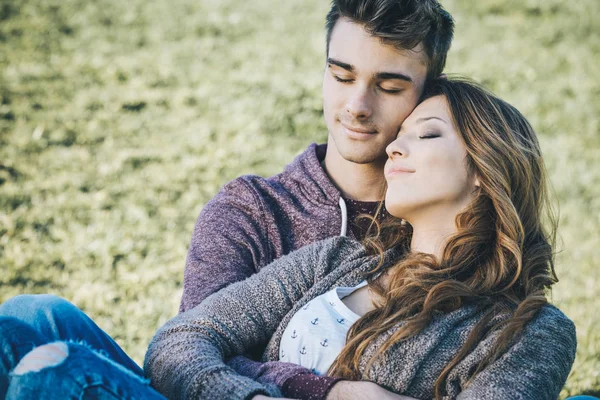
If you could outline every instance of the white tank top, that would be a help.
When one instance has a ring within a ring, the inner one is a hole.
[[[352,324],[361,317],[352,311],[340,300],[367,284],[365,280],[354,287],[338,287],[315,298],[294,314],[283,333],[280,343],[279,356],[279,361],[291,362],[312,370],[314,374],[325,375],[327,371],[346,343],[346,335]]]

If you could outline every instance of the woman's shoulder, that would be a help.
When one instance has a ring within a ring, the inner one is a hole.
[[[559,322],[564,323],[573,324],[572,320],[557,307],[551,304],[545,304],[540,310],[536,317],[541,322],[546,323]]]
[[[561,341],[566,345],[576,346],[576,330],[574,322],[558,308],[550,303],[541,308],[534,318],[530,322],[526,328],[529,333],[535,335],[550,339],[554,342]]]
[[[565,354],[574,354],[577,346],[576,331],[573,321],[554,305],[546,304],[540,308],[534,316],[525,325],[520,334],[516,336],[515,340],[508,351],[518,351],[522,348],[535,348],[543,352],[551,352],[555,351]],[[466,325],[457,324],[455,329],[472,329],[480,320],[482,313],[475,305],[470,306],[464,306],[454,312],[441,316],[441,320],[466,318]],[[513,316],[512,312],[507,311],[495,315],[489,323],[490,327],[500,327]],[[501,330],[491,328],[494,330],[477,346],[483,349],[488,349],[494,346]]]
[[[573,321],[554,305],[548,304],[542,306],[532,319],[525,325],[522,332],[517,336],[507,352],[518,358],[525,358],[532,357],[533,361],[537,362],[541,359],[558,361],[557,360],[565,361],[564,365],[570,368],[575,356],[577,345],[576,330]],[[496,340],[492,338],[492,343]],[[495,337],[498,335],[491,335]]]

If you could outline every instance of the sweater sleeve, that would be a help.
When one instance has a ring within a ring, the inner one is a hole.
[[[208,296],[233,283],[243,280],[256,272],[261,264],[265,265],[271,258],[267,233],[262,213],[260,200],[255,194],[253,189],[242,177],[230,182],[222,188],[216,196],[204,206],[196,222],[186,261],[183,296],[180,305],[180,312],[186,311],[201,303]]]
[[[239,375],[224,363],[224,359],[233,355],[242,354],[250,348],[267,341],[275,331],[283,318],[314,283],[316,273],[335,264],[323,255],[339,254],[339,248],[344,238],[334,238],[305,247],[279,259],[244,281],[233,284],[214,294],[194,308],[175,317],[159,330],[151,341],[146,356],[144,368],[154,387],[166,396],[174,399],[199,398],[247,399],[256,394],[280,395],[279,390],[273,386],[261,384],[250,378]]]
[[[212,200],[205,205],[196,222],[187,257],[184,275],[184,290],[180,305],[180,312],[187,311],[199,304],[210,295],[231,284],[245,279],[253,274],[273,257],[270,251],[268,231],[264,224],[264,219],[261,201],[252,188],[243,178],[238,178],[224,186]],[[311,371],[297,365],[276,362],[258,363],[244,356],[236,356],[227,363],[242,375],[248,376],[259,382],[270,384],[283,388],[285,383],[297,387],[305,387],[300,382],[304,382]],[[328,390],[335,383],[331,378],[314,376],[310,398],[324,399]]]
[[[540,311],[534,320],[527,325],[521,337],[502,357],[475,376],[456,399],[463,400],[488,400],[504,398],[530,400],[553,400],[557,399],[573,364],[576,351],[576,333],[574,323],[555,307],[547,306]]]
[[[238,356],[228,360],[227,365],[231,367],[238,373],[244,376],[249,377],[260,383],[267,384],[272,384],[280,388],[283,396],[287,398],[291,398],[299,400],[325,400],[327,395],[333,386],[342,379],[328,376],[321,376],[313,374],[311,370],[300,366],[296,364],[276,361],[270,361],[265,363],[254,361],[242,356]]]

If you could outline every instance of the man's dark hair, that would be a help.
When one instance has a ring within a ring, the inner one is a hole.
[[[427,56],[428,78],[435,78],[441,75],[444,67],[453,36],[454,22],[450,14],[435,0],[332,0],[332,6],[326,18],[326,36],[327,56],[329,52],[329,45],[333,28],[340,17],[345,17],[356,23],[363,24],[366,31],[373,36],[380,38],[383,42],[403,50],[412,50],[421,42]]]

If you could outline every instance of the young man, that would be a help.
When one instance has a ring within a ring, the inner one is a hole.
[[[440,76],[453,35],[453,21],[436,0],[334,0],[327,16],[327,58],[323,85],[324,115],[329,133],[327,145],[312,145],[279,174],[270,178],[243,176],[227,184],[202,210],[193,235],[185,269],[184,291],[180,311],[186,311],[194,307],[211,294],[228,285],[248,277],[279,257],[315,241],[338,235],[361,236],[362,228],[353,223],[355,217],[362,212],[373,213],[383,194],[383,168],[386,157],[385,148],[396,136],[403,121],[416,105],[427,78]],[[51,296],[21,296],[0,306],[0,316],[12,317],[31,326],[42,334],[40,343],[73,339],[84,340],[93,348],[102,350],[121,366],[138,375],[143,373],[113,341],[79,310],[65,301]],[[228,362],[235,370],[262,383],[276,384],[287,397],[306,399],[398,399],[402,398],[369,382],[338,382],[335,378],[314,376],[309,370],[293,364],[276,362],[262,364],[245,357],[236,357]],[[244,400],[259,391],[234,394]],[[124,383],[132,383],[127,374],[116,374]],[[47,349],[40,349],[34,356],[44,359]],[[79,369],[70,373],[85,373]]]
[[[327,16],[327,57],[323,85],[324,115],[329,134],[327,145],[311,145],[279,174],[269,178],[242,176],[227,184],[203,209],[196,223],[186,263],[183,298],[179,309],[183,312],[194,307],[211,294],[228,285],[246,278],[279,257],[312,242],[337,235],[361,236],[361,227],[352,222],[359,213],[373,213],[382,196],[384,187],[383,168],[386,158],[385,148],[396,136],[401,124],[416,105],[427,78],[440,76],[453,35],[452,17],[435,0],[334,0]],[[281,363],[260,364],[244,357],[236,357],[228,364],[244,375],[280,386],[288,397],[318,399],[325,398],[332,386],[331,397],[344,398],[342,392],[366,389],[365,382],[339,383],[331,377],[317,377],[302,367]]]

